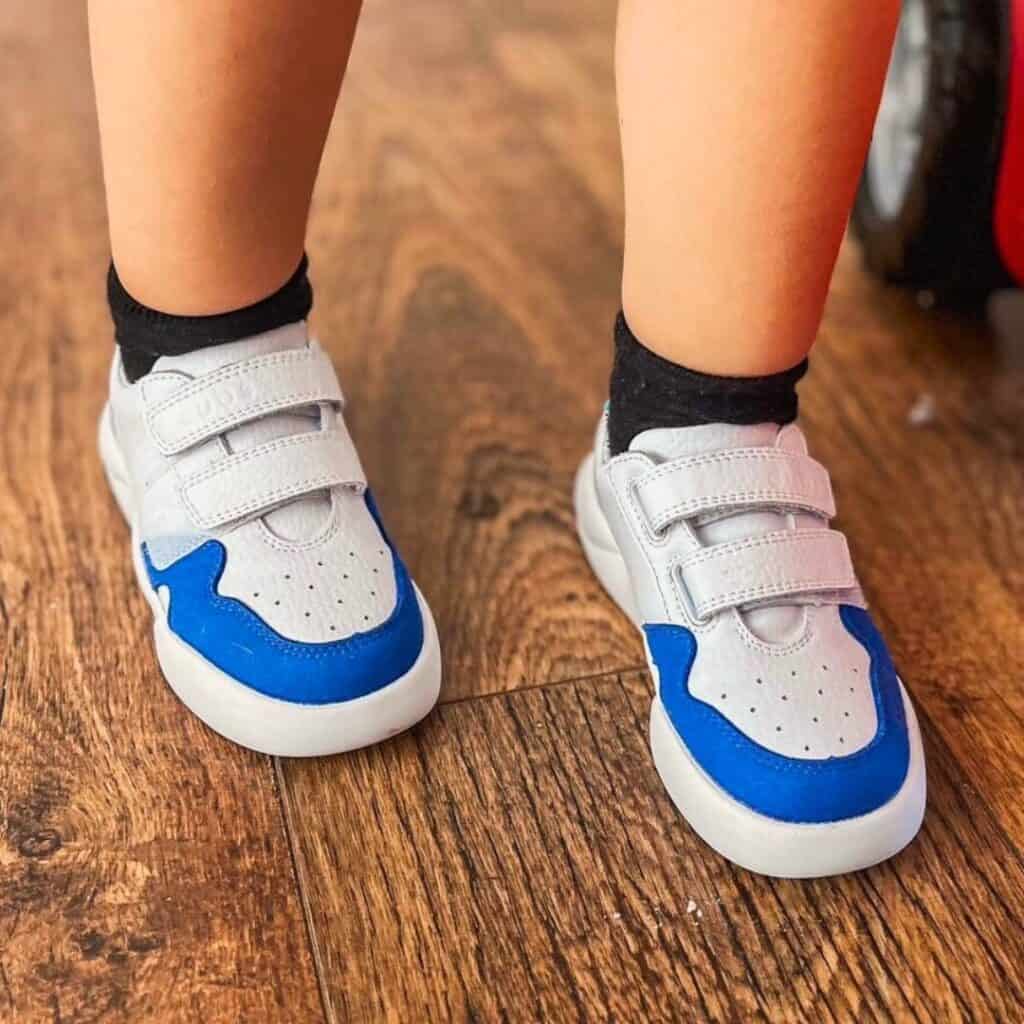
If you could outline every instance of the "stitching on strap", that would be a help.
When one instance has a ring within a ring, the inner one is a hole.
[[[675,563],[698,614],[703,618],[728,608],[770,596],[794,596],[849,589],[857,585],[845,537],[836,530],[798,530],[794,531],[778,531],[743,540],[714,545],[678,559]],[[778,566],[758,566],[761,571],[770,573],[774,569],[784,572],[784,576],[761,583],[752,582],[744,586],[721,588],[729,563],[750,555],[760,549],[775,549],[780,561]],[[793,560],[805,557],[801,552],[809,546],[823,548],[823,557],[829,564],[822,566],[822,572],[816,574],[813,567],[794,566]],[[711,579],[702,579],[703,573],[687,578],[687,573],[706,565],[712,574]]]
[[[754,504],[787,506],[807,510],[827,518],[834,516],[835,510],[829,477],[823,466],[807,455],[784,452],[775,449],[747,448],[683,457],[661,465],[638,479],[635,485],[641,507],[653,531],[659,531],[676,519],[689,517],[697,513]],[[770,479],[765,481],[768,486],[727,490],[718,488],[723,481],[701,471],[745,465],[768,472],[790,472],[798,478],[789,486],[772,486]],[[677,488],[689,488],[691,494],[663,507],[657,507]],[[667,495],[659,493],[669,488]]]
[[[269,508],[283,500],[330,486],[345,485],[362,489],[366,484],[358,458],[345,432],[295,434],[232,455],[184,479],[180,485],[181,499],[193,521],[205,528],[222,525],[248,514]],[[251,464],[248,472],[260,475],[265,482],[278,473],[288,482],[277,486],[256,487],[254,495],[226,506],[208,508],[217,505],[217,498],[207,496],[197,504],[193,497],[197,489],[218,478],[236,473]],[[303,449],[310,453],[314,460],[303,475],[298,475],[294,460]],[[261,461],[268,464],[265,468],[260,466]]]
[[[146,413],[147,424],[158,447],[165,454],[173,454],[235,426],[271,412],[320,401],[343,402],[343,395],[329,359],[318,346],[259,356],[223,367],[188,383],[171,395],[155,403]],[[306,369],[324,378],[311,386],[260,400],[255,393],[251,401],[243,401],[183,433],[168,432],[160,425],[183,404],[200,401],[213,390],[226,388],[240,379],[255,378],[251,386],[260,387],[260,378],[288,366]]]

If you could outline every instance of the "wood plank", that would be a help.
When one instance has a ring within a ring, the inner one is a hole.
[[[352,394],[354,424],[388,517],[438,615],[446,661],[445,700],[639,665],[638,641],[594,585],[571,535],[570,480],[605,391],[609,325],[617,289],[621,216],[611,68],[611,5],[585,0],[553,12],[536,5],[413,1],[398,19],[386,8],[367,10],[322,178],[313,233],[314,262],[328,282],[319,314]],[[862,578],[910,688],[927,709],[1014,836],[1024,837],[1021,775],[1008,769],[1024,719],[1024,655],[1019,640],[1024,588],[1020,518],[1024,511],[1024,427],[1019,412],[1024,374],[1020,348],[964,317],[923,313],[909,295],[886,289],[863,275],[853,243],[842,254],[810,376],[802,388],[804,415],[814,449],[831,468]],[[914,403],[926,393],[937,402],[936,421],[916,429],[907,419]],[[421,42],[414,54],[406,46],[410,30]]]
[[[1024,716],[1024,651],[1020,642],[1024,608],[1024,432],[1020,398],[1024,393],[1024,350],[1021,331],[994,332],[983,322],[945,312],[921,313],[911,294],[883,287],[860,272],[858,252],[851,245],[842,255],[820,344],[815,353],[802,405],[816,452],[833,471],[842,526],[850,538],[858,569],[909,689],[941,731],[973,783],[984,792],[1016,843],[1024,842],[1024,781],[1019,760]],[[914,425],[910,412],[923,396],[935,409],[928,422]]]
[[[646,1020],[1008,1020],[1024,1005],[1023,958],[1024,868],[1016,851],[927,719],[924,724],[931,769],[930,810],[919,842],[889,864],[849,878],[811,882],[770,881],[733,868],[701,843],[673,809],[650,763],[645,735],[650,683],[639,671],[448,705],[415,734],[351,758],[287,764],[285,800],[301,824],[299,870],[310,902],[332,1020]]]
[[[863,277],[853,248],[845,251],[803,404],[815,449],[834,469],[843,517],[869,592],[926,722],[933,799],[922,840],[893,864],[854,879],[807,885],[763,881],[734,871],[696,842],[660,790],[643,741],[646,683],[639,672],[451,705],[413,736],[356,757],[279,768],[333,1019],[579,1019],[1013,1019],[1021,1002],[1022,658],[1020,349],[959,318],[931,315]],[[611,93],[611,4],[416,0],[368,8],[318,194],[311,244],[320,322],[352,398],[353,424],[390,524],[438,613],[446,653],[447,701],[639,665],[638,640],[591,580],[573,538],[568,488],[604,394],[619,265],[618,147]],[[269,765],[202,730],[163,689],[149,651],[145,610],[128,575],[125,538],[91,452],[110,339],[99,280],[107,250],[80,10],[52,1],[0,10],[0,154],[0,240],[0,654],[6,699],[0,723],[0,1020],[316,1020],[322,1015]],[[935,396],[935,422],[913,429],[906,414],[925,391]]]
[[[101,284],[108,254],[85,42],[84,6],[43,0],[31,5],[6,5],[0,13],[0,340],[0,924],[0,1020],[28,1024],[40,1021],[315,1021],[323,1017],[271,763],[216,738],[185,711],[162,682],[151,650],[148,612],[129,565],[129,536],[102,477],[93,441],[110,357],[110,331]]]
[[[600,0],[582,0],[569,6],[414,0],[401,8],[366,7],[317,191],[310,245],[318,305],[314,316],[337,363],[350,400],[349,417],[385,517],[437,617],[445,659],[444,700],[639,665],[643,658],[632,631],[612,609],[580,558],[572,524],[571,481],[604,401],[619,273],[618,143],[609,64],[614,6]]]
[[[525,1019],[1001,1019],[1021,998],[1017,946],[1000,941],[1020,912],[1022,657],[1021,647],[1021,357],[979,323],[920,311],[910,297],[866,279],[853,244],[843,252],[803,404],[814,450],[829,464],[866,588],[927,725],[933,797],[924,835],[900,860],[855,879],[803,886],[748,878],[707,853],[676,818],[652,776],[645,744],[614,721],[591,734],[590,719],[626,714],[605,680],[450,706],[413,738],[348,762],[283,766],[290,817],[303,827],[299,856],[334,1018],[431,1016]],[[553,10],[537,3],[410,2],[401,17],[368,7],[320,186],[311,248],[328,286],[318,314],[353,395],[354,426],[393,529],[439,615],[446,660],[445,700],[495,693],[639,664],[638,640],[595,588],[571,535],[569,482],[603,396],[619,271],[621,218],[611,68],[611,6],[586,0]],[[915,428],[908,413],[925,392],[935,397],[936,420]],[[596,690],[586,715],[547,704]],[[706,917],[685,914],[691,895]]]

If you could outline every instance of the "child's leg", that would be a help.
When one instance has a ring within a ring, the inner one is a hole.
[[[892,40],[900,0],[708,3],[685,0],[621,0],[617,44],[617,78],[625,174],[626,226],[623,303],[626,321],[647,347],[667,359],[705,373],[744,376],[771,374],[796,365],[807,355],[818,329],[826,292],[866,151]]]
[[[220,313],[250,305],[270,295],[292,275],[302,256],[310,197],[359,12],[360,0],[261,0],[257,3],[229,0],[194,5],[179,0],[89,0],[90,34],[101,132],[113,258],[122,282],[134,298],[154,309],[181,315]]]
[[[718,850],[742,865],[773,875],[813,876],[862,868],[895,853],[917,833],[924,809],[925,785],[920,736],[907,698],[869,616],[842,535],[828,527],[835,510],[827,471],[809,456],[797,419],[796,385],[814,336],[866,146],[894,29],[897,0],[858,4],[829,0],[720,4],[681,0],[621,0],[618,71],[626,186],[625,273],[608,412],[575,485],[577,520],[586,555],[608,591],[642,628],[658,689],[651,716],[652,753],[667,790],[697,831]]]
[[[312,296],[302,256],[310,196],[354,30],[359,0],[212,0],[196,5],[177,0],[91,1],[90,18],[115,267],[107,281],[119,347],[100,433],[101,454],[113,489],[132,526],[133,554],[140,585],[154,613],[157,652],[165,676],[183,701],[212,727],[237,742],[271,754],[302,756],[352,749],[393,735],[421,718],[437,699],[441,673],[438,642],[429,612],[385,536],[342,415],[342,395],[329,359],[306,331]]]

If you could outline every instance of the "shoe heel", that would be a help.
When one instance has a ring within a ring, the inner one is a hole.
[[[110,422],[109,406],[104,406],[100,419],[98,435],[98,443],[101,463],[113,495],[126,521],[131,526],[132,519],[130,508],[130,492],[123,458],[117,445]]]
[[[582,461],[576,476],[574,488],[574,499],[576,526],[584,553],[596,577],[611,598],[639,629],[641,625],[626,564],[617,548],[607,546],[614,543],[598,501],[594,481],[593,453]],[[608,541],[603,543],[596,538],[607,535]]]

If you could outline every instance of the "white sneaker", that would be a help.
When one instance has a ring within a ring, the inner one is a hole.
[[[797,425],[711,426],[648,430],[635,438],[628,451],[611,458],[602,420],[593,453],[582,462],[575,488],[577,525],[589,563],[610,595],[641,629],[657,691],[651,714],[651,742],[656,768],[675,803],[697,832],[717,851],[747,869],[781,877],[818,877],[864,868],[896,853],[914,837],[922,821],[926,791],[925,765],[915,713],[865,606],[843,535],[827,527],[835,512],[827,470],[808,456],[804,438]]]
[[[342,415],[342,394],[329,359],[298,323],[249,339],[157,361],[151,372],[132,385],[126,381],[118,355],[113,362],[110,399],[100,423],[100,452],[112,489],[131,526],[135,574],[154,612],[156,650],[165,678],[182,701],[213,729],[237,743],[271,755],[310,756],[345,751],[380,741],[413,725],[435,705],[440,685],[440,652],[432,615],[385,534]]]

